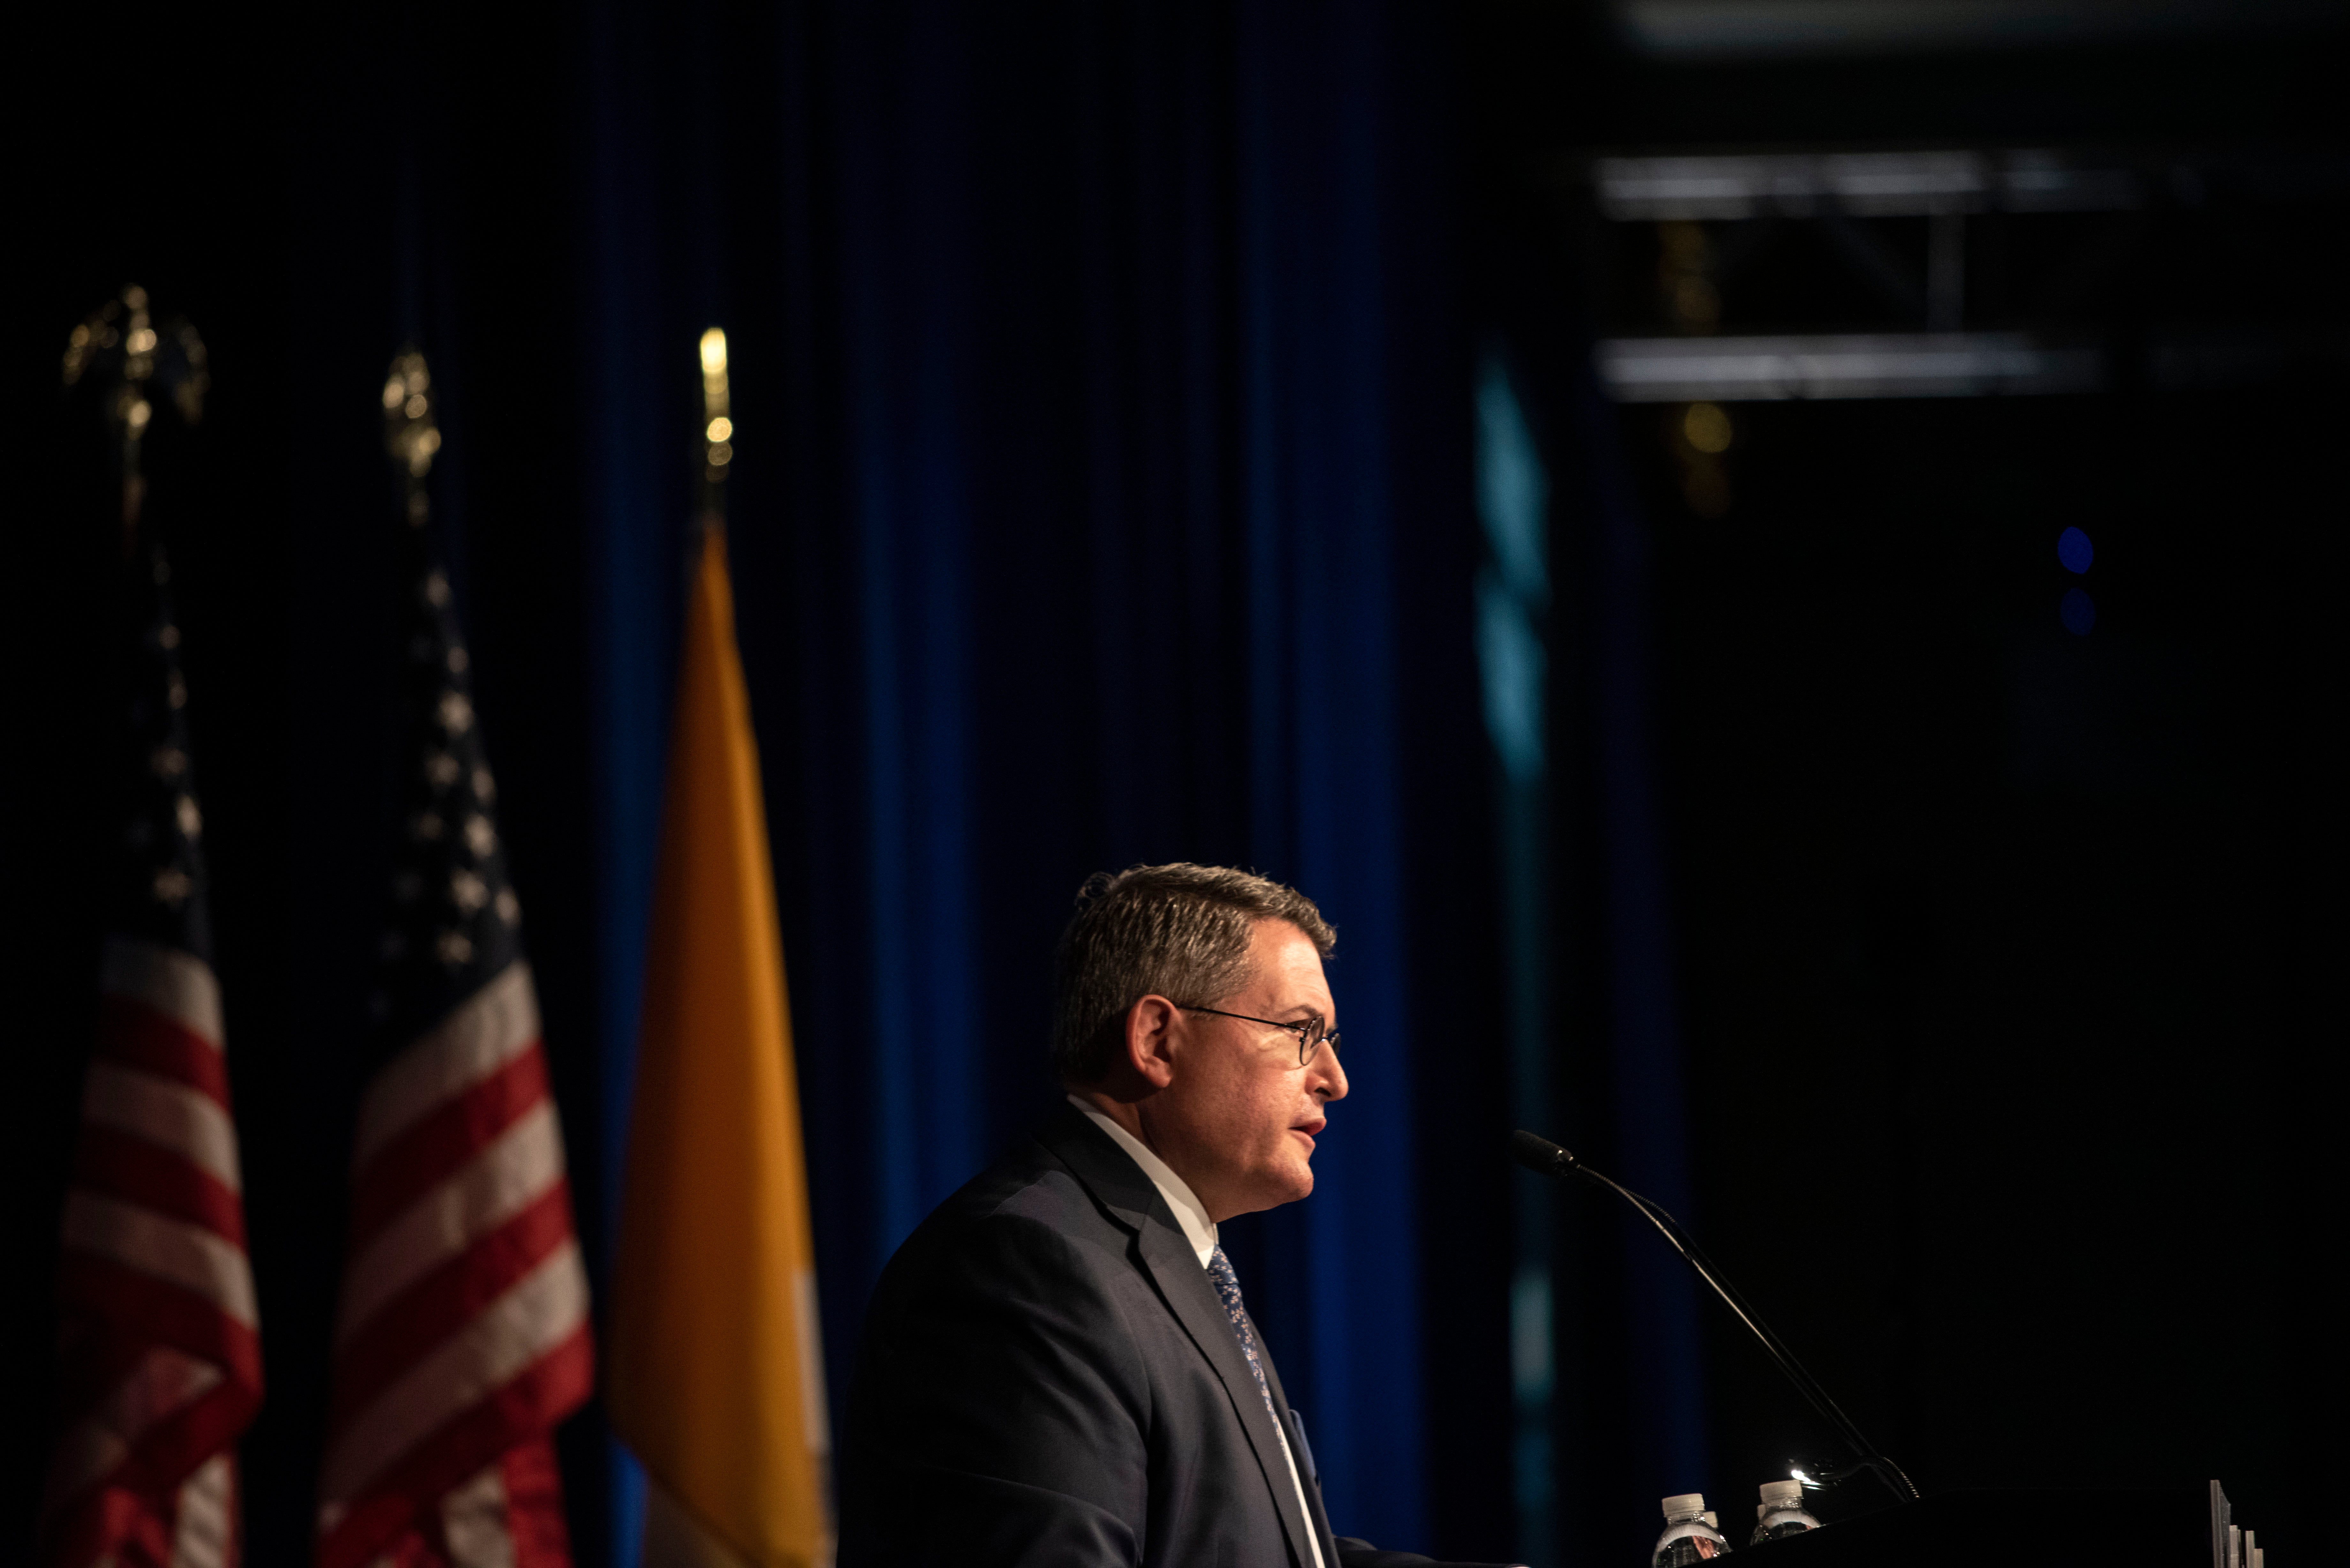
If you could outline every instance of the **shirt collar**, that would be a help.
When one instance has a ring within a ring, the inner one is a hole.
[[[1068,1095],[1068,1101],[1095,1122],[1136,1162],[1165,1199],[1185,1237],[1205,1269],[1218,1244],[1218,1230],[1200,1200],[1185,1182],[1149,1147],[1104,1113],[1075,1094]]]

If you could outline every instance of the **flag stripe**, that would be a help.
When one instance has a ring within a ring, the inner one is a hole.
[[[363,1170],[382,1147],[447,1098],[460,1093],[536,1045],[539,1036],[539,1021],[527,963],[518,961],[499,973],[378,1074],[366,1095],[354,1143],[353,1169]]]
[[[85,1126],[76,1153],[75,1181],[80,1189],[142,1206],[214,1231],[241,1246],[245,1240],[239,1194],[182,1159],[140,1138],[101,1127]]]
[[[170,1493],[213,1453],[232,1443],[259,1406],[256,1389],[226,1380],[204,1395],[149,1426],[120,1465],[78,1499],[63,1493],[52,1493],[50,1511],[79,1512],[112,1496],[126,1494],[149,1513],[165,1512],[171,1505]]]
[[[217,1366],[160,1345],[139,1356],[112,1389],[72,1424],[56,1451],[47,1482],[54,1497],[68,1498],[120,1465],[136,1443],[153,1428],[218,1386],[224,1380]]]
[[[338,1427],[347,1416],[362,1408],[420,1357],[527,1275],[570,1237],[568,1183],[559,1183],[500,1228],[416,1282],[338,1351],[334,1420]]]
[[[380,1489],[349,1508],[331,1503],[321,1507],[319,1534],[313,1568],[374,1568],[401,1560],[382,1549],[411,1534],[418,1511],[415,1502],[403,1492]]]
[[[469,1568],[569,1568],[569,1542],[563,1510],[559,1470],[551,1441],[542,1434],[506,1449],[472,1476],[448,1490],[440,1501],[440,1525],[452,1561]]]
[[[126,937],[117,936],[108,939],[101,958],[100,990],[109,995],[133,999],[216,1047],[224,1040],[219,985],[209,965],[191,953]]]
[[[440,1506],[442,1532],[452,1559],[471,1568],[516,1568],[514,1543],[505,1528],[506,1495],[502,1465],[491,1464],[444,1494]]]
[[[542,1435],[511,1448],[442,1495],[439,1509],[441,1527],[452,1561],[469,1568],[569,1568],[568,1534],[563,1514],[559,1471],[551,1441]]]
[[[568,1568],[568,1538],[562,1510],[559,1473],[551,1442],[544,1435],[512,1448],[443,1495],[440,1521],[453,1560],[468,1568]]]
[[[379,1230],[432,1186],[448,1179],[483,1147],[548,1097],[548,1085],[543,1051],[529,1049],[423,1116],[383,1147],[355,1181],[351,1225],[351,1245],[363,1248]]]
[[[169,1345],[220,1364],[234,1378],[258,1391],[261,1381],[259,1343],[255,1328],[228,1317],[209,1298],[147,1272],[88,1253],[68,1251],[59,1257],[60,1291],[71,1310],[101,1313],[111,1324],[134,1326],[142,1340]]]
[[[144,1208],[78,1190],[68,1195],[63,1227],[66,1247],[109,1260],[129,1269],[176,1283],[203,1297],[233,1321],[250,1329],[257,1327],[258,1319],[249,1267],[242,1247],[211,1231]]]
[[[234,1193],[241,1189],[236,1133],[229,1115],[218,1100],[198,1090],[141,1070],[94,1059],[87,1074],[82,1111],[85,1125],[105,1127],[134,1136],[182,1158]]]
[[[226,1451],[214,1454],[179,1489],[171,1568],[231,1568],[236,1559],[235,1506],[237,1491],[234,1458]]]
[[[514,1549],[515,1568],[569,1568],[569,1539],[563,1507],[559,1469],[552,1440],[544,1436],[507,1450],[499,1462],[506,1505],[505,1527]]]
[[[400,1218],[383,1228],[347,1266],[338,1332],[338,1342],[366,1324],[391,1296],[465,1249],[559,1182],[564,1175],[563,1153],[553,1104],[545,1098],[452,1176],[412,1204]]]
[[[320,1492],[328,1503],[356,1499],[382,1473],[433,1431],[451,1412],[468,1410],[586,1324],[587,1287],[576,1243],[567,1242],[532,1272],[412,1367],[334,1438],[327,1456]]]
[[[498,1388],[492,1397],[460,1412],[424,1439],[411,1446],[407,1458],[382,1474],[366,1501],[344,1512],[331,1502],[321,1511],[331,1522],[324,1527],[316,1568],[359,1568],[407,1523],[409,1510],[389,1506],[386,1497],[434,1499],[515,1445],[516,1433],[544,1433],[563,1415],[584,1402],[592,1386],[595,1357],[592,1341],[584,1320],[572,1334]]]
[[[102,997],[93,1056],[151,1072],[202,1091],[224,1106],[230,1104],[229,1078],[224,1053],[217,1044],[195,1033],[181,1023],[132,998]]]

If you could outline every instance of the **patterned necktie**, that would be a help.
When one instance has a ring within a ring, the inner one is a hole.
[[[1221,1244],[1216,1245],[1210,1257],[1206,1269],[1223,1303],[1232,1332],[1253,1376],[1269,1415],[1274,1415],[1276,1431],[1281,1428],[1270,1394],[1251,1321],[1245,1310],[1237,1277]]]

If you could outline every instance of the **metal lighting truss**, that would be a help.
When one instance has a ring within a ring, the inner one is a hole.
[[[1735,266],[1791,223],[1816,226],[1857,287],[1923,330],[1714,335],[1710,322],[1683,320],[1679,335],[1605,337],[1595,346],[1595,368],[1614,399],[1629,403],[2055,394],[2100,391],[2116,379],[2109,334],[2092,325],[1970,330],[1966,270],[1969,220],[1998,213],[2011,221],[2053,214],[2136,213],[2158,204],[2190,212],[2200,207],[2214,179],[2251,200],[2339,199],[2348,182],[2335,162],[2098,160],[2043,150],[1810,151],[1596,157],[1587,166],[1592,211],[1607,225],[1657,223],[1660,231],[1732,226],[1721,247]],[[2203,327],[2191,330],[2149,328],[2137,337],[2130,374],[2161,389],[2258,380],[2299,361],[2339,357],[2339,330],[2303,330],[2281,337],[2272,327]],[[1872,220],[1922,218],[1928,225],[1924,265],[1896,249]],[[2116,264],[2135,241],[2107,236],[2083,264],[2085,276]]]

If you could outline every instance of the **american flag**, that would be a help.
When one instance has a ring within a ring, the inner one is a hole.
[[[102,955],[100,1016],[85,1087],[77,1158],[64,1214],[60,1276],[60,1391],[67,1421],[46,1480],[44,1558],[55,1568],[229,1568],[240,1554],[234,1441],[261,1402],[262,1375],[255,1292],[245,1246],[236,1132],[232,1117],[219,988],[211,964],[202,826],[190,763],[185,693],[163,550],[151,543],[131,573],[135,650],[123,776],[131,787]]]
[[[563,1150],[519,919],[493,810],[496,792],[480,736],[449,585],[432,547],[422,479],[436,444],[423,359],[411,353],[397,360],[384,396],[395,451],[409,476],[410,614],[403,677],[408,769],[403,823],[373,996],[380,1062],[366,1089],[355,1132],[350,1220],[336,1337],[333,1397],[317,1522],[317,1568],[454,1564],[468,1568],[546,1568],[569,1562],[551,1429],[589,1394],[593,1363],[585,1276],[574,1235]]]

